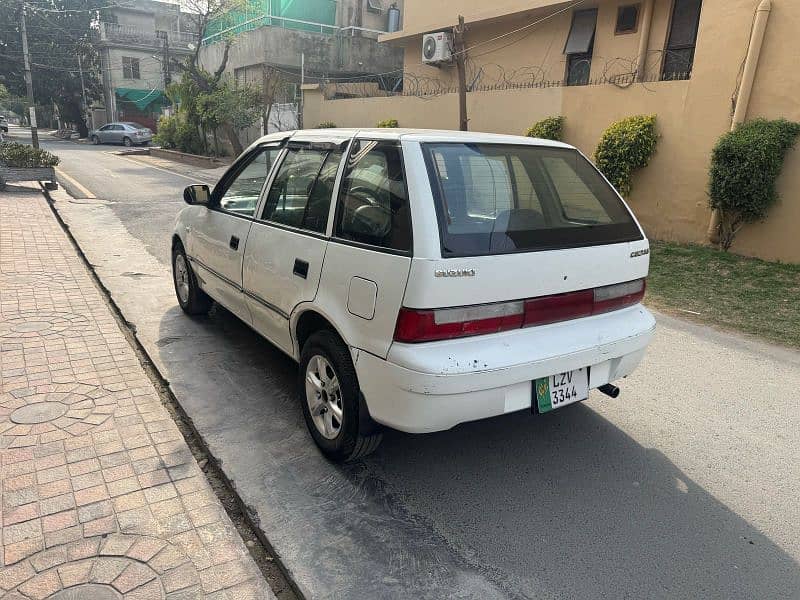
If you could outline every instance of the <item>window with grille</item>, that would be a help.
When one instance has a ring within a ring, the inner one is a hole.
[[[140,58],[128,57],[122,56],[123,79],[140,79]]]
[[[566,79],[567,85],[585,85],[589,83],[597,16],[597,9],[574,11],[570,30],[563,53],[567,56],[567,68]]]
[[[618,10],[615,34],[619,35],[623,34],[636,32],[638,27],[639,5],[635,5],[620,6]]]
[[[383,12],[383,4],[382,0],[367,0],[366,5],[368,12],[379,14]]]
[[[662,73],[662,80],[682,80],[690,78],[693,66],[698,29],[702,4],[702,0],[674,0],[670,30],[665,49]]]

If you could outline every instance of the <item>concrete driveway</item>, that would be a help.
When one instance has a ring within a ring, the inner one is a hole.
[[[169,234],[186,178],[140,166],[96,148],[57,142],[64,170],[98,197],[84,201],[56,195],[55,206],[105,285],[240,494],[302,592],[313,598],[800,598],[800,455],[798,401],[800,354],[660,316],[657,336],[641,369],[622,384],[622,395],[615,401],[595,393],[586,403],[541,417],[520,413],[420,437],[390,431],[378,452],[361,463],[340,468],[320,458],[306,432],[295,394],[295,365],[222,309],[196,321],[183,316],[174,301],[167,258]],[[92,180],[93,169],[115,171],[113,192]]]

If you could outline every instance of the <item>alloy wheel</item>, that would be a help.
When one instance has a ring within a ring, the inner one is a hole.
[[[314,355],[307,364],[305,377],[306,397],[312,420],[319,433],[327,439],[335,439],[340,433],[343,422],[343,408],[342,395],[338,377],[332,365],[324,356]]]
[[[186,304],[189,300],[189,275],[188,268],[185,257],[181,254],[178,254],[175,258],[174,271],[175,285],[181,303]]]

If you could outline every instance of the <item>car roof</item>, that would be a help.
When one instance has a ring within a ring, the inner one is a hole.
[[[280,132],[266,135],[255,142],[256,144],[279,141],[291,138],[299,140],[327,138],[349,139],[355,137],[371,137],[377,139],[383,139],[401,141],[452,143],[482,143],[528,145],[568,148],[574,147],[561,142],[537,138],[502,134],[445,130],[398,128],[331,128],[329,129],[311,129]]]

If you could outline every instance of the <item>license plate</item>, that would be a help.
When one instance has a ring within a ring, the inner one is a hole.
[[[566,372],[535,380],[534,389],[539,412],[545,413],[588,398],[588,369],[582,368],[577,370]]]

